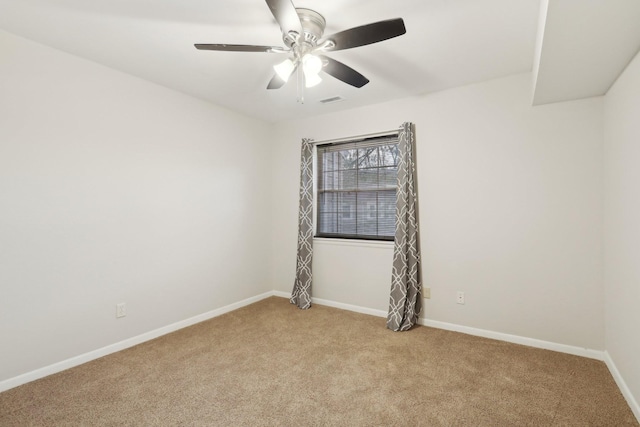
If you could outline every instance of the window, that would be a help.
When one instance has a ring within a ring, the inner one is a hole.
[[[317,237],[330,237],[360,239],[393,240],[395,233],[395,218],[397,169],[398,161],[397,134],[341,143],[317,145],[317,178],[316,199],[317,211]]]

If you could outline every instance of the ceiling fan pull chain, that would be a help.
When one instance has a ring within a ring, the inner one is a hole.
[[[301,70],[302,67],[298,67],[297,72],[297,99],[298,103],[303,104],[304,104],[304,75],[302,71]]]

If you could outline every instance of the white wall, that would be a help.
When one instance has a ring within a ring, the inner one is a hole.
[[[606,95],[604,105],[605,142],[604,147],[605,196],[604,211],[604,236],[605,250],[604,263],[606,298],[606,349],[625,382],[636,404],[631,406],[640,420],[640,371],[638,363],[640,352],[640,310],[638,306],[640,299],[640,115],[640,55],[637,55]]]
[[[269,225],[269,185],[263,178],[271,126],[64,53],[0,32],[0,381],[253,296],[271,289],[268,275]],[[115,304],[126,301],[129,315],[122,319],[115,319]]]
[[[301,137],[312,137],[317,141],[394,129],[404,121],[416,122],[421,237],[424,285],[431,287],[432,299],[428,300],[423,314],[428,319],[597,350],[604,350],[602,263],[602,97],[537,107],[530,107],[531,75],[523,74],[415,98],[402,100],[276,125],[274,184],[276,204],[273,213],[273,282],[278,290],[290,291],[294,278],[300,145]],[[314,296],[380,310],[387,310],[392,247],[316,243],[314,262]],[[455,304],[456,290],[466,291],[466,305]]]

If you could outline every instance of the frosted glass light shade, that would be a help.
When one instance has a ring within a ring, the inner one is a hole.
[[[306,54],[302,59],[303,69],[306,75],[313,74],[317,75],[321,71],[322,67],[322,60],[318,57],[310,54]]]
[[[285,82],[287,82],[295,67],[294,63],[290,59],[286,59],[286,60],[274,66],[273,67],[277,75]]]
[[[316,56],[310,54],[306,54],[302,59],[302,66],[305,78],[305,86],[308,88],[315,86],[323,80],[318,75],[322,68],[322,62],[320,58]]]
[[[319,74],[314,74],[305,72],[305,87],[310,88],[315,86],[319,84],[322,80],[318,75]]]

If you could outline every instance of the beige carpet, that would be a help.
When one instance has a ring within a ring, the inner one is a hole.
[[[308,311],[299,310],[283,299],[274,297],[135,347],[0,394],[0,426],[130,425],[245,426],[361,426],[639,426],[603,362],[420,326],[408,332],[395,333],[386,329],[384,319],[316,305]]]

